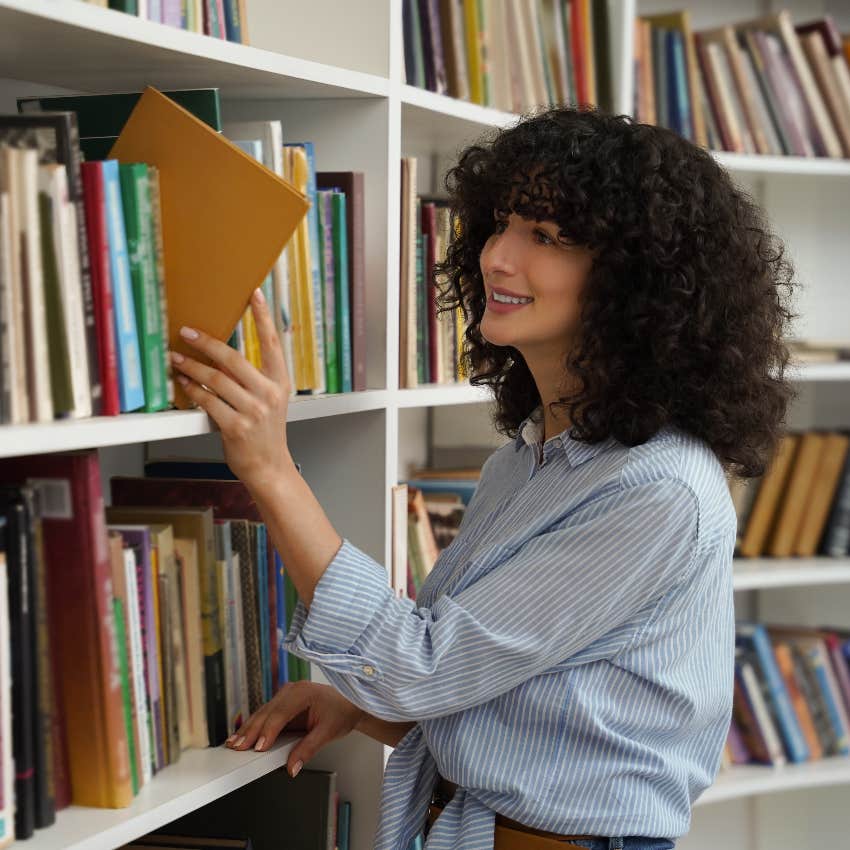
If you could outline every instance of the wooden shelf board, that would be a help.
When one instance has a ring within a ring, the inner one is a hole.
[[[111,850],[164,825],[284,765],[289,752],[299,736],[287,735],[281,737],[272,749],[266,752],[236,752],[222,747],[184,751],[177,763],[166,768],[142,788],[130,807],[123,809],[102,809],[73,806],[58,813],[56,823],[52,826],[38,831],[26,843],[27,850]]]

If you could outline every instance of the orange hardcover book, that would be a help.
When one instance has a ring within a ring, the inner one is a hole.
[[[148,86],[138,102],[109,155],[123,163],[144,162],[157,167],[160,179],[161,207],[170,348],[198,358],[198,353],[183,342],[178,330],[184,325],[198,328],[225,342],[247,308],[252,292],[260,286],[310,205],[302,193],[160,92]],[[175,400],[178,407],[189,406],[186,397],[177,386]]]
[[[815,555],[836,493],[850,443],[850,438],[842,434],[834,433],[825,436],[824,444],[813,482],[808,495],[807,504],[794,547],[794,555],[810,558]]]
[[[766,552],[773,557],[788,557],[792,555],[804,514],[809,503],[825,443],[825,435],[809,431],[802,436],[799,449],[781,502],[772,536]]]
[[[740,555],[744,557],[757,557],[761,555],[770,530],[780,498],[784,490],[800,436],[788,434],[782,438],[776,454],[762,481],[740,547]]]

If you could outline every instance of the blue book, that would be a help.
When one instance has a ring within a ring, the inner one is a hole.
[[[796,763],[807,761],[810,756],[810,752],[775,659],[771,642],[766,629],[761,623],[739,623],[736,627],[736,644],[754,651],[761,677],[766,685],[789,760]]]
[[[118,165],[117,160],[104,160],[102,166],[111,276],[112,281],[119,382],[120,411],[124,412],[136,410],[144,406],[145,401],[137,326],[128,252]]]
[[[277,688],[281,687],[289,681],[288,670],[288,654],[283,645],[287,632],[287,612],[284,577],[284,567],[279,554],[276,550],[274,554],[276,589],[276,643],[278,655],[278,675]]]
[[[227,40],[236,43],[242,43],[243,39],[242,35],[243,27],[239,7],[239,0],[224,0],[225,26]]]
[[[306,155],[308,167],[307,193],[310,204],[307,216],[309,236],[313,294],[315,309],[314,321],[317,353],[319,364],[320,377],[324,377],[325,363],[325,349],[324,344],[323,321],[320,306],[322,302],[322,287],[320,265],[319,218],[317,208],[317,192],[315,158],[314,144],[310,142],[299,142],[297,143],[285,143],[285,147],[302,147]]]
[[[806,658],[817,680],[835,737],[836,744],[835,755],[850,755],[850,743],[836,699],[841,699],[841,694],[836,692],[827,667],[830,663],[829,654],[823,641],[816,639],[798,640],[798,646]]]
[[[256,537],[257,559],[257,593],[259,609],[260,652],[264,702],[272,698],[270,638],[270,624],[268,582],[268,568],[267,533],[265,524],[257,523],[253,525]]]
[[[337,358],[342,392],[353,392],[353,377],[349,286],[346,202],[346,195],[341,191],[335,191],[332,196],[334,244],[336,321],[338,345]]]
[[[478,480],[434,479],[411,479],[406,482],[410,487],[414,487],[425,493],[450,493],[459,495],[462,499],[464,505],[468,505],[478,484]]]
[[[688,87],[688,82],[683,33],[677,30],[670,30],[667,35],[668,59],[668,70],[670,85],[670,111],[674,129],[687,139],[693,141],[691,110]]]

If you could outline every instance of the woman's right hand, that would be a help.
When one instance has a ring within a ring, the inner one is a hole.
[[[364,712],[329,686],[311,682],[297,682],[284,685],[273,698],[254,713],[226,742],[227,747],[238,750],[253,748],[258,751],[268,750],[283,729],[300,715],[304,715],[305,722],[297,726],[299,732],[305,728],[308,733],[295,744],[287,760],[287,769],[291,776],[295,777],[303,765],[327,744],[350,733],[364,716]]]

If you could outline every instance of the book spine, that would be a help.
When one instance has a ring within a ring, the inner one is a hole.
[[[270,649],[268,638],[269,632],[268,575],[268,555],[266,547],[266,528],[264,524],[258,522],[254,527],[257,552],[257,568],[258,608],[259,633],[258,637],[260,648],[262,679],[263,702],[267,702],[272,696]]]
[[[278,676],[276,681],[278,689],[288,682],[288,654],[283,645],[287,632],[287,602],[285,593],[284,566],[278,552],[274,552],[274,570],[276,586],[276,635],[277,639],[276,646],[278,658]]]
[[[120,411],[118,380],[117,349],[115,335],[114,308],[110,268],[102,169],[102,162],[82,163],[82,170],[85,187],[85,215],[91,267],[93,302],[96,319],[98,353],[97,357],[101,372],[102,394],[101,411],[104,416],[117,415]]]
[[[338,360],[340,365],[341,392],[350,392],[354,389],[353,360],[352,355],[350,285],[349,275],[350,263],[349,253],[351,249],[348,239],[347,204],[346,194],[339,192],[334,192],[332,197],[334,254],[336,289],[336,297],[335,301],[337,313],[336,319]]]
[[[266,622],[267,626],[266,639],[270,662],[270,676],[269,681],[270,699],[278,689],[277,683],[279,674],[277,628],[277,582],[275,560],[276,554],[270,532],[267,526],[265,540],[267,593]]]
[[[31,637],[35,653],[34,670],[38,713],[34,744],[35,749],[36,789],[35,828],[43,828],[55,823],[55,758],[53,750],[53,728],[54,701],[49,639],[49,619],[47,605],[46,563],[43,542],[41,512],[41,501],[38,496],[38,492],[25,488],[24,492],[29,498],[30,513],[32,518],[31,545],[33,560],[31,605],[33,614],[32,623],[34,630]]]
[[[743,687],[752,711],[765,742],[770,764],[776,765],[785,764],[786,758],[771,711],[771,707],[759,681],[752,662],[748,659],[741,664],[741,676]]]
[[[820,548],[822,554],[833,557],[844,557],[850,550],[850,452],[845,463],[837,493],[834,499]]]
[[[307,164],[307,194],[310,201],[310,206],[307,217],[309,229],[310,264],[311,268],[314,310],[313,317],[315,331],[317,366],[317,374],[319,381],[318,392],[326,392],[324,377],[325,373],[325,352],[323,328],[323,318],[321,309],[322,299],[320,265],[319,226],[314,145],[311,141],[302,143],[305,152]]]
[[[133,682],[133,695],[135,702],[135,736],[139,741],[137,753],[142,780],[141,785],[149,782],[153,775],[153,765],[151,757],[150,716],[148,705],[148,691],[145,675],[145,664],[142,631],[135,552],[129,547],[123,551],[125,578],[127,593],[127,616],[126,620],[129,642],[129,667]]]
[[[221,551],[217,551],[216,570],[217,582],[216,586],[218,599],[219,619],[219,627],[224,638],[222,647],[225,675],[225,694],[227,718],[227,735],[233,734],[239,726],[237,718],[237,709],[235,667],[235,656],[236,647],[232,639],[233,619],[227,572],[228,564],[226,559],[219,558]]]
[[[8,559],[8,552],[5,540],[6,527],[0,522],[0,740],[12,743],[12,671],[9,584],[11,564]],[[0,841],[10,843],[15,839],[14,824],[14,790],[15,773],[13,757],[13,747],[7,743],[0,752],[0,787],[3,791],[0,803]]]
[[[125,650],[127,643],[127,632],[123,608],[120,599],[114,597],[113,601],[116,635],[118,668],[121,682],[121,689],[125,727],[128,743],[130,770],[133,794],[137,794],[140,788],[140,784],[138,780],[138,758],[135,742],[136,737],[133,720],[133,709],[127,656]]]
[[[326,391],[330,393],[339,393],[341,389],[338,361],[336,291],[333,232],[333,211],[330,191],[319,191],[318,196],[320,225],[319,232],[320,240],[322,291],[322,307],[325,359]]]
[[[224,8],[226,35],[227,40],[238,43],[242,43],[242,22],[238,0],[224,0]]]
[[[425,353],[427,357],[429,378],[431,382],[438,382],[440,371],[440,347],[438,343],[439,335],[437,312],[435,271],[436,209],[434,203],[423,203],[421,207],[421,227],[423,234],[423,290],[425,298],[425,318],[428,328],[428,343]]]
[[[119,375],[119,387],[122,412],[136,410],[143,407],[145,403],[137,325],[127,251],[123,211],[117,161],[107,159],[103,164],[104,192],[106,207],[111,278],[113,282],[115,330],[117,344]]]
[[[164,369],[164,349],[160,324],[161,318],[155,274],[151,227],[151,215],[147,167],[143,164],[120,164],[119,172],[129,267],[137,326],[145,399],[144,410],[150,412],[163,409],[167,403]]]
[[[837,739],[830,720],[825,699],[818,682],[809,658],[802,648],[792,643],[792,656],[796,681],[802,695],[809,707],[817,736],[824,756],[835,755]]]
[[[843,726],[839,708],[836,702],[836,697],[840,698],[840,695],[834,693],[826,668],[827,660],[824,652],[822,656],[819,645],[806,648],[805,652],[815,676],[819,688],[822,694],[829,722],[835,738],[835,755],[850,755],[847,732]]]

